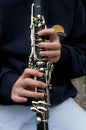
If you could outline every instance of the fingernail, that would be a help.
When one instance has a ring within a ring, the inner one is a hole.
[[[43,47],[43,43],[39,43],[39,47]]]
[[[41,54],[39,55],[44,56],[44,53],[42,52],[39,53]]]
[[[44,97],[44,93],[42,93],[42,97]]]
[[[39,32],[36,34],[41,35],[41,31],[37,31]]]

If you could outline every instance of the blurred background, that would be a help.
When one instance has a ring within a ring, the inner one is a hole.
[[[72,82],[75,86],[77,88],[78,92],[77,97],[76,95],[75,99],[78,104],[80,104],[80,106],[82,106],[86,111],[86,76],[82,77],[76,79],[73,79]]]

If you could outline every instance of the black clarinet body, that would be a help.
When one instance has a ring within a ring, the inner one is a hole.
[[[37,99],[33,101],[32,100],[32,105],[31,110],[35,111],[36,113],[36,118],[37,130],[49,130],[48,124],[49,114],[50,97],[49,94],[50,85],[51,75],[53,68],[53,64],[51,62],[47,61],[45,57],[40,56],[39,53],[43,48],[40,48],[39,43],[46,40],[46,38],[45,37],[41,37],[37,35],[37,32],[41,30],[46,28],[46,25],[43,13],[43,9],[42,4],[43,0],[33,0],[33,3],[31,7],[31,24],[30,29],[31,27],[31,53],[29,57],[29,67],[35,69],[36,69],[43,73],[45,75],[41,78],[34,77],[35,80],[39,80],[45,83],[46,83],[47,87],[48,88],[43,89],[42,90],[39,86],[35,88],[35,91],[44,93],[45,97],[41,99]]]

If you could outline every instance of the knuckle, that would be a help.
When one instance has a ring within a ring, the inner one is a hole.
[[[61,49],[62,46],[59,42],[59,48]]]
[[[29,69],[27,68],[25,68],[24,72],[26,75],[29,71]]]
[[[55,29],[53,27],[52,29],[52,33],[56,33]]]
[[[16,96],[14,95],[12,95],[11,98],[13,101],[16,101]]]

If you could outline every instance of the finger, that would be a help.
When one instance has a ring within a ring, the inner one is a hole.
[[[25,90],[23,89],[21,92],[20,96],[25,97],[40,98],[43,98],[44,96],[44,94],[40,92],[31,91]]]
[[[60,50],[56,51],[58,50],[54,51],[56,50],[52,51],[41,51],[40,54],[41,56],[48,57],[48,58],[51,57],[58,57],[59,54],[60,56]]]
[[[52,41],[56,41],[58,38],[56,31],[53,29],[44,29],[38,32],[39,37],[40,36],[44,36],[49,35],[50,37],[51,42]]]
[[[36,87],[45,88],[46,86],[46,84],[40,81],[29,78],[25,78],[23,83],[22,86],[26,86],[24,87],[28,89],[31,88],[29,89],[33,88],[32,89]]]
[[[43,42],[39,43],[39,46],[42,48],[44,48],[44,50],[56,50],[61,48],[61,44],[57,41],[58,42]]]
[[[42,77],[44,75],[42,73],[37,70],[29,68],[26,68],[23,73],[22,78],[26,78],[31,76],[38,77]]]

